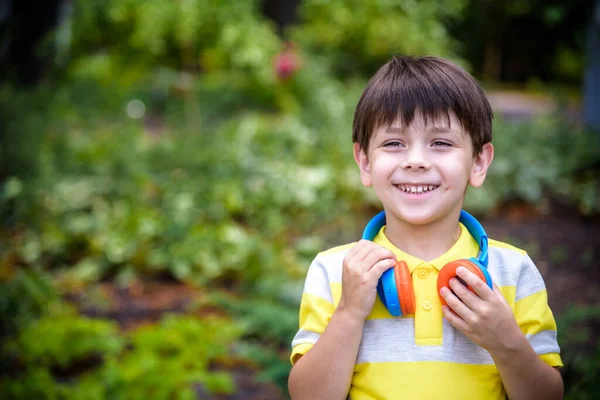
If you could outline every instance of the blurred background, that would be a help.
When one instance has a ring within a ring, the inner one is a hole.
[[[393,54],[444,56],[462,65],[482,83],[493,106],[496,156],[483,189],[471,190],[465,207],[480,219],[490,236],[528,250],[545,279],[558,326],[567,399],[600,399],[600,302],[600,243],[600,1],[594,0],[396,0],[178,0],[1,0],[0,11],[0,395],[4,399],[287,399],[290,342],[298,327],[298,310],[306,269],[318,251],[358,239],[364,225],[380,208],[375,196],[362,187],[352,156],[351,129],[354,108],[369,77]]]

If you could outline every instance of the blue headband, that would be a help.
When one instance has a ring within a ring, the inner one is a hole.
[[[471,235],[478,243],[480,250],[477,257],[477,261],[484,267],[487,268],[488,264],[488,237],[482,225],[472,215],[462,209],[459,220],[459,222],[465,226]],[[373,240],[375,237],[386,223],[386,216],[384,210],[370,220],[363,232],[362,239]]]

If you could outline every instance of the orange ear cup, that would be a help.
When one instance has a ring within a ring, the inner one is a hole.
[[[415,297],[410,272],[405,261],[397,261],[397,262],[394,268],[394,272],[398,296],[401,312],[403,316],[415,313],[416,307]]]
[[[453,278],[457,277],[456,270],[458,267],[462,266],[466,268],[477,276],[485,282],[486,280],[485,276],[481,270],[480,267],[473,263],[473,262],[466,259],[459,260],[455,260],[448,263],[440,270],[437,281],[437,289],[439,294],[441,289],[445,286],[450,289],[449,281]],[[447,305],[447,304],[443,297],[440,295],[441,305]],[[473,291],[473,289],[468,285],[469,290]]]

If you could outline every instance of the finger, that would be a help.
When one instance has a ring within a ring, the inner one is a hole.
[[[382,275],[386,271],[391,268],[393,268],[396,263],[396,260],[387,258],[379,261],[369,270],[369,274],[370,278],[374,280],[378,280]]]
[[[443,287],[440,291],[440,293],[445,300],[449,307],[459,316],[464,320],[470,320],[474,315],[473,311],[458,298],[454,295],[448,287]]]
[[[450,307],[446,306],[442,306],[442,311],[444,316],[450,324],[463,333],[468,332],[469,328],[466,322],[455,313]]]
[[[355,244],[349,251],[344,258],[345,262],[349,262],[353,260],[358,257],[360,257],[357,259],[361,259],[365,256],[360,256],[361,252],[364,252],[366,248],[368,248],[370,242],[366,240],[363,239],[355,243]]]
[[[368,254],[364,258],[363,262],[371,268],[380,260],[389,259],[396,260],[395,254],[391,251],[383,247],[379,246],[378,247],[372,248]]]
[[[482,299],[470,290],[456,278],[452,278],[449,282],[450,287],[456,296],[466,305],[472,310],[474,310],[481,305]]]
[[[376,245],[373,242],[365,240],[361,240],[350,250],[354,250],[351,256],[349,251],[347,256],[348,260],[353,260],[362,261],[367,255],[370,251],[374,249]]]
[[[481,279],[476,275],[464,267],[460,267],[456,269],[457,275],[466,282],[481,299],[486,300],[490,300],[493,296],[493,291],[487,286],[486,282]]]
[[[365,241],[363,240],[359,240],[361,241],[356,242],[350,249],[346,255],[345,257],[347,258],[351,258],[355,256],[356,252],[359,251],[362,246],[361,242]]]

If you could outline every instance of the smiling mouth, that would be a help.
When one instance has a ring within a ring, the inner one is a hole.
[[[397,185],[394,185],[402,191],[406,193],[413,194],[421,194],[429,192],[434,190],[438,188],[440,185],[414,185],[401,184]]]

